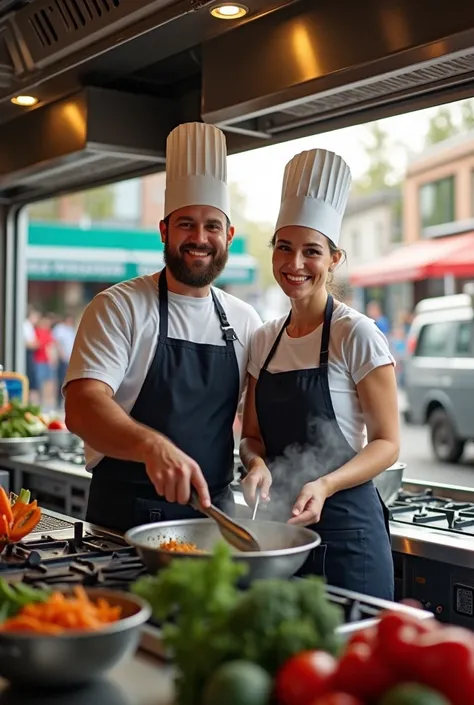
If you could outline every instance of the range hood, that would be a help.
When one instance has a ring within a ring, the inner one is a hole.
[[[202,118],[244,137],[254,136],[259,143],[280,141],[340,126],[339,118],[352,125],[357,121],[356,114],[371,111],[370,119],[378,117],[374,108],[382,108],[380,116],[389,115],[388,105],[398,103],[398,113],[404,101],[416,96],[420,107],[424,107],[420,97],[436,93],[450,101],[450,91],[457,90],[456,99],[461,98],[460,87],[465,86],[464,97],[473,96],[474,74],[474,15],[471,5],[461,0],[434,2],[430,0],[361,0],[357,3],[347,0],[303,0],[206,43],[203,48],[203,87]]]
[[[19,119],[2,126],[0,161],[0,196],[31,199],[38,193],[59,192],[85,186],[93,181],[99,173],[101,180],[113,180],[146,170],[157,171],[163,168],[167,133],[175,126],[173,107],[168,101],[153,97],[138,96],[100,88],[88,88],[75,95],[26,114]]]

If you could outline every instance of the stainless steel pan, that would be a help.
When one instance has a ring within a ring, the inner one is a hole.
[[[294,526],[286,523],[244,520],[238,520],[246,528],[251,529],[262,550],[257,552],[240,552],[231,548],[233,560],[247,564],[250,570],[241,583],[247,584],[256,579],[276,577],[286,579],[295,574],[302,565],[312,550],[320,544],[320,536],[309,528]],[[154,573],[174,560],[188,558],[191,554],[185,553],[168,552],[159,548],[161,543],[172,540],[194,543],[199,550],[211,552],[216,543],[223,540],[214,521],[207,519],[192,519],[148,524],[132,528],[125,535],[126,541],[134,547],[150,572]],[[199,560],[208,560],[208,554],[193,554]]]
[[[395,500],[402,486],[403,477],[406,464],[402,463],[396,463],[376,477],[374,480],[376,486],[384,503],[388,506]]]

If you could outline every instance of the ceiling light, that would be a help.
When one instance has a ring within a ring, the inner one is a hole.
[[[215,18],[227,20],[234,20],[242,17],[246,15],[249,11],[248,7],[239,3],[223,3],[225,4],[214,5],[210,10],[211,13]]]
[[[23,95],[19,95],[11,99],[11,102],[17,105],[24,107],[29,107],[37,104],[39,99],[33,96]]]

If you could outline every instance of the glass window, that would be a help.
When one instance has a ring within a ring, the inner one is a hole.
[[[472,355],[472,341],[473,325],[472,321],[466,321],[459,324],[457,330],[456,334],[454,355],[458,357],[468,357]]]
[[[418,357],[445,357],[449,356],[449,344],[453,337],[455,323],[448,321],[425,325],[421,330],[415,354]]]
[[[419,191],[421,224],[422,228],[450,223],[455,220],[455,180],[454,175],[443,179],[422,185]]]

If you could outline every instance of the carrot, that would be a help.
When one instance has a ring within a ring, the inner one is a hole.
[[[0,515],[4,515],[9,525],[13,522],[13,514],[11,504],[8,496],[4,488],[0,484]]]
[[[99,598],[96,603],[90,599],[82,586],[74,588],[73,596],[66,596],[59,592],[53,592],[45,602],[30,603],[23,607],[17,615],[5,621],[0,627],[0,631],[23,631],[48,634],[58,634],[68,630],[98,630],[106,624],[119,620],[122,612],[120,606],[111,606],[105,599]]]

